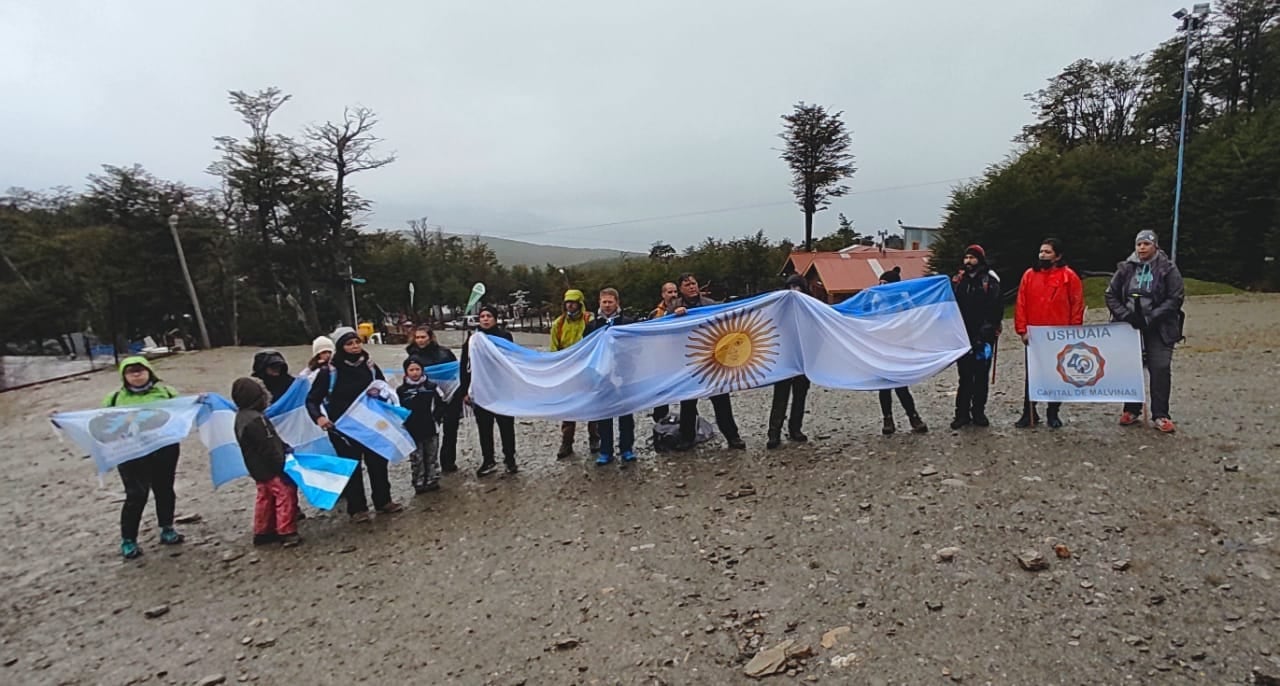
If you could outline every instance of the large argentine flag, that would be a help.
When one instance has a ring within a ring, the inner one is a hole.
[[[385,382],[376,381],[368,388],[378,390],[381,397],[371,398],[365,391],[334,424],[335,428],[344,435],[391,462],[398,462],[409,456],[416,448],[415,442],[403,426],[404,419],[398,414],[400,408],[395,394]]]
[[[186,396],[142,405],[104,408],[81,411],[57,413],[50,418],[52,425],[92,457],[99,473],[104,473],[122,463],[142,457],[160,448],[181,442],[190,432],[201,406],[196,396]]]
[[[476,335],[471,338],[472,398],[477,405],[499,414],[550,419],[596,420],[637,412],[665,404],[761,386],[802,374],[821,386],[851,390],[875,390],[915,384],[939,372],[970,350],[970,344],[947,277],[937,276],[871,288],[836,308],[795,291],[778,291],[735,302],[695,309],[686,314],[604,329],[562,352],[540,353],[492,336]]]
[[[316,455],[300,453],[286,455],[284,469],[308,502],[318,509],[331,510],[359,464],[355,460],[327,455]]]

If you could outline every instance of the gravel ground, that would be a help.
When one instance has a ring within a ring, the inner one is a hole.
[[[1174,435],[1116,425],[1117,406],[1066,406],[1061,431],[1011,429],[1021,396],[1021,357],[1001,354],[989,429],[947,430],[955,378],[950,370],[914,390],[931,432],[881,437],[875,395],[814,389],[806,425],[811,443],[764,451],[768,389],[734,394],[734,408],[750,448],[745,453],[712,448],[677,456],[643,454],[634,466],[597,468],[585,455],[556,462],[557,427],[547,421],[518,423],[521,474],[476,480],[475,427],[464,427],[460,471],[437,493],[413,496],[406,464],[392,466],[393,489],[407,511],[358,527],[339,514],[310,512],[299,549],[251,548],[252,484],[244,480],[212,492],[204,449],[189,439],[179,471],[179,514],[199,517],[185,526],[186,545],[162,550],[149,506],[144,524],[141,561],[121,562],[116,547],[121,486],[113,473],[100,486],[90,464],[56,439],[44,418],[48,410],[93,407],[116,381],[104,373],[0,395],[0,448],[6,475],[0,523],[7,532],[0,572],[6,608],[0,616],[0,682],[11,684],[229,683],[709,684],[750,682],[743,669],[761,649],[794,640],[778,683],[1248,683],[1252,673],[1280,676],[1280,434],[1276,433],[1280,297],[1243,295],[1194,299],[1188,306],[1188,340],[1175,355]],[[183,391],[228,390],[232,378],[249,368],[250,349],[222,349],[158,361],[160,374]],[[1040,554],[1048,569],[1026,572],[1016,558],[1025,550]],[[378,348],[375,359],[398,371],[399,349]],[[833,646],[822,646],[823,633],[840,627]],[[285,351],[298,364],[308,350]]]

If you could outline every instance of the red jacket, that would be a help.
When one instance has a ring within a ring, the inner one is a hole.
[[[1068,267],[1063,266],[1041,270],[1027,269],[1021,280],[1015,307],[1015,331],[1020,335],[1026,334],[1028,326],[1082,325],[1085,308],[1082,283],[1074,271]]]

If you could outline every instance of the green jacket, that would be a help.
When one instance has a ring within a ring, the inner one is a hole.
[[[120,364],[119,370],[122,386],[105,397],[102,406],[107,407],[139,405],[178,397],[177,391],[168,385],[161,383],[152,366],[146,358],[139,356],[125,358]],[[150,372],[153,385],[146,391],[139,393],[131,391],[124,382],[124,369],[135,364],[139,364],[147,368]]]

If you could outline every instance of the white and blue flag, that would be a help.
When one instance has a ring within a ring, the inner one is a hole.
[[[198,433],[210,455],[210,475],[215,489],[224,484],[236,479],[249,476],[235,433],[234,425],[237,408],[232,402],[217,394],[209,393],[204,396],[204,402],[200,408],[197,424]]]
[[[56,413],[49,419],[54,427],[88,453],[93,460],[100,475],[122,463],[145,456],[163,447],[179,443],[189,434],[201,407],[196,396],[185,396],[177,398],[138,405],[102,408],[90,410]]]
[[[403,425],[404,420],[400,415],[401,410],[395,393],[384,381],[374,381],[369,388],[379,390],[379,397],[375,398],[369,396],[367,391],[361,394],[334,424],[335,429],[345,436],[359,443],[390,462],[399,462],[408,457],[416,448],[416,444]]]
[[[424,372],[428,380],[437,385],[437,391],[441,399],[446,403],[450,402],[460,385],[459,370],[459,362],[453,361],[426,367]]]
[[[472,368],[471,397],[476,404],[500,415],[579,421],[610,418],[676,402],[763,386],[805,373],[815,384],[845,390],[876,390],[916,384],[938,373],[971,349],[948,277],[938,276],[873,287],[834,308],[797,291],[778,291],[734,302],[697,308],[682,316],[673,316],[608,328],[561,352],[541,353],[492,336],[472,336],[470,353]]]
[[[355,460],[327,455],[319,455],[300,453],[286,454],[284,470],[298,488],[300,494],[313,506],[322,510],[331,510],[359,464]]]
[[[298,377],[282,397],[274,400],[263,414],[271,421],[281,439],[299,453],[315,455],[336,455],[327,432],[317,426],[308,413],[306,407],[306,398],[312,387],[312,380]]]

